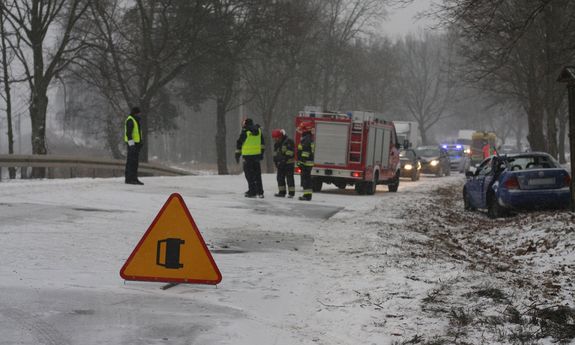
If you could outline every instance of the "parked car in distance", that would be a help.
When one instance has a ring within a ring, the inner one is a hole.
[[[434,174],[439,177],[444,176],[449,176],[451,168],[450,167],[450,160],[447,151],[439,146],[422,146],[415,149],[416,153],[420,158],[421,163],[422,167],[421,173],[430,174]]]
[[[400,177],[411,178],[412,181],[416,181],[419,180],[421,172],[421,163],[419,158],[415,150],[411,149],[400,150],[400,158],[401,170]]]
[[[540,152],[531,152],[502,156],[492,156],[482,161],[478,168],[474,172],[472,168],[466,175],[467,180],[463,189],[464,210],[487,209],[487,213],[490,218],[495,218],[503,216],[512,210],[555,209],[561,209],[569,207],[570,201],[570,193],[569,189],[571,178],[568,172],[549,154]]]
[[[457,170],[463,173],[467,155],[465,147],[461,144],[444,144],[440,146],[446,150],[450,159],[450,166],[451,170]]]

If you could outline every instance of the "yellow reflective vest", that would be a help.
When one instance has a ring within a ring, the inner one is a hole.
[[[127,131],[127,124],[129,120],[133,121],[132,138],[136,144],[141,142],[141,134],[138,122],[136,120],[132,115],[129,115],[126,120],[125,123],[125,130],[124,141],[127,142],[129,141]]]
[[[254,134],[248,130],[246,132],[246,139],[243,144],[241,150],[241,156],[249,156],[260,155],[262,152],[262,137],[261,128],[258,128],[258,133]]]

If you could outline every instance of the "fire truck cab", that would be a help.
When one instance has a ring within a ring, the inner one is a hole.
[[[365,111],[333,112],[311,110],[307,109],[298,114],[295,121],[296,129],[302,121],[312,122],[315,128],[314,135],[315,150],[314,155],[314,166],[312,171],[313,189],[316,193],[321,190],[323,183],[331,183],[343,190],[349,185],[354,185],[357,193],[363,195],[373,195],[378,184],[387,185],[390,192],[398,191],[400,173],[399,146],[395,129],[393,122],[385,120],[382,114]],[[301,133],[295,133],[296,148],[300,141]]]

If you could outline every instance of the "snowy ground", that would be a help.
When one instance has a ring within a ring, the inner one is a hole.
[[[575,333],[575,215],[569,212],[537,213],[490,221],[483,213],[464,213],[460,193],[464,178],[460,175],[442,178],[425,177],[419,182],[402,181],[398,193],[389,193],[383,185],[374,196],[357,196],[351,188],[344,191],[329,186],[310,203],[274,198],[275,176],[264,175],[266,199],[244,199],[246,184],[242,176],[144,177],[145,186],[124,185],[120,179],[90,179],[0,182],[0,344],[232,344],[236,345],[299,344],[531,344],[574,343]],[[224,278],[219,286],[181,285],[162,291],[162,283],[123,281],[118,272],[170,194],[181,193]]]

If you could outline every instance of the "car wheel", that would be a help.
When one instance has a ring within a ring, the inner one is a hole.
[[[347,185],[347,183],[343,182],[337,182],[335,183],[334,183],[336,187],[338,187],[340,189],[346,189]]]
[[[504,215],[504,211],[502,207],[499,204],[495,196],[495,195],[491,194],[488,200],[487,207],[487,214],[489,218],[494,219],[505,216]]]

